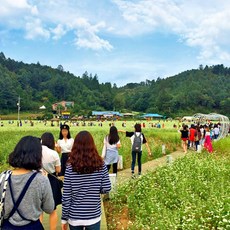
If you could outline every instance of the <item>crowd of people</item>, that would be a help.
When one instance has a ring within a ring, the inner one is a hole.
[[[109,177],[109,171],[112,165],[113,173],[117,174],[118,154],[118,150],[121,146],[120,138],[118,133],[124,133],[131,139],[131,152],[132,156],[131,173],[133,177],[136,160],[138,161],[138,175],[141,175],[141,170],[142,144],[146,145],[149,155],[151,155],[150,149],[146,139],[141,129],[141,124],[136,124],[132,132],[117,129],[114,125],[110,126],[109,133],[105,136],[102,156],[100,156],[92,136],[89,131],[80,131],[74,139],[71,137],[69,125],[63,123],[60,127],[59,139],[56,142],[52,133],[48,132],[43,133],[41,137],[25,136],[18,142],[13,151],[9,156],[9,164],[13,169],[0,173],[0,197],[1,225],[0,229],[6,230],[17,229],[43,229],[42,225],[44,212],[49,214],[49,220],[50,230],[57,230],[58,218],[56,209],[58,205],[62,204],[62,214],[61,221],[63,230],[69,229],[73,230],[84,229],[90,229],[99,230],[101,219],[101,194],[109,193],[111,189],[111,183]],[[60,178],[64,178],[63,182]]]
[[[181,133],[182,147],[186,154],[188,149],[199,151],[203,148],[205,149],[210,153],[214,152],[213,151],[212,141],[217,139],[218,138],[220,133],[221,125],[220,123],[214,124],[213,123],[207,124],[202,125],[198,123],[199,124],[191,124],[189,128],[187,124],[182,124],[182,129],[178,131]]]

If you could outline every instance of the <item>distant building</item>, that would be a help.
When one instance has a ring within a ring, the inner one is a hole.
[[[60,102],[54,103],[52,106],[53,114],[57,114],[63,118],[64,119],[69,119],[70,117],[70,112],[68,111],[69,109],[74,107],[74,102],[72,101],[62,101]]]
[[[98,118],[99,119],[104,118],[108,118],[119,117],[123,115],[116,111],[92,111],[92,116],[94,116]]]
[[[74,102],[72,101],[62,101],[60,102],[54,103],[52,106],[52,110],[55,111],[60,111],[58,110],[64,111],[62,110],[66,111],[70,108],[73,108],[74,106]],[[60,108],[61,107],[63,108]]]
[[[134,114],[130,113],[123,113],[122,115],[125,117],[134,117]]]

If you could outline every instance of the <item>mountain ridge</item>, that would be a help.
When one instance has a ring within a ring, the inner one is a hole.
[[[56,69],[39,63],[35,64],[28,64],[8,58],[1,51],[0,56],[0,110],[6,112],[4,113],[15,111],[18,96],[22,97],[21,106],[22,111],[34,111],[44,104],[51,113],[51,105],[56,102],[64,100],[69,101],[74,101],[75,105],[72,111],[75,114],[89,114],[93,110],[117,110],[123,112],[131,111],[146,112],[154,112],[164,114],[168,116],[179,116],[198,112],[207,113],[215,112],[230,116],[230,69],[221,64],[212,66],[204,66],[200,65],[198,69],[187,70],[183,72],[167,78],[152,80],[148,80],[138,83],[127,83],[126,85],[119,87],[109,82],[103,83],[99,83],[97,74],[93,75],[87,71],[80,76],[64,71],[61,64]]]

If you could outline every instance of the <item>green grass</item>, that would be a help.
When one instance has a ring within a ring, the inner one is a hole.
[[[0,171],[4,170],[8,167],[7,163],[8,156],[13,150],[15,146],[18,142],[23,136],[30,135],[40,137],[45,132],[52,132],[56,140],[57,140],[59,136],[59,127],[55,121],[54,126],[55,127],[51,127],[51,123],[49,120],[45,126],[44,124],[34,120],[34,126],[30,126],[30,123],[25,124],[23,120],[22,128],[17,126],[17,121],[13,124],[8,124],[7,120],[3,121],[4,126],[0,128],[1,141],[0,144]],[[173,129],[172,127],[174,123],[172,122],[165,122],[165,128],[163,129],[154,128],[150,127],[149,123],[145,121],[146,127],[142,130],[146,137],[153,155],[149,157],[146,149],[143,145],[143,163],[149,160],[151,160],[162,156],[162,144],[166,144],[166,154],[176,150],[180,145],[180,138],[177,130]],[[113,123],[110,121],[106,121],[108,122],[103,122],[103,126],[101,128],[96,121],[94,126],[71,126],[70,130],[73,139],[79,131],[83,130],[87,130],[93,135],[99,154],[101,154],[102,149],[103,145],[103,141],[104,137],[108,134],[109,130],[109,123]],[[130,167],[131,159],[131,146],[130,139],[126,137],[124,133],[119,133],[121,143],[122,147],[120,148],[119,152],[123,157],[124,164],[124,168]],[[122,129],[128,131],[134,131],[133,125],[137,122],[133,121],[127,121],[127,127],[125,128],[122,127],[122,121],[116,121],[115,124],[118,129]]]
[[[230,229],[230,152],[229,148],[230,144],[230,137],[214,143],[217,149],[221,145],[220,152],[216,150],[214,154],[202,153],[203,154],[192,153],[181,159],[179,159],[172,164],[159,168],[154,173],[149,173],[136,180],[133,180],[119,188],[117,193],[107,206],[107,214],[110,230],[116,229],[121,227],[120,220],[122,217],[122,213],[126,212],[128,217],[126,223],[128,229],[158,229],[162,230],[173,229],[189,230],[202,229]]]
[[[119,226],[119,218],[122,213],[127,213],[127,225],[129,229],[220,229],[218,230],[230,228],[230,216],[229,212],[230,176],[230,137],[218,141],[213,143],[214,149],[214,154],[208,154],[206,153],[189,155],[182,159],[178,160],[172,165],[160,168],[154,173],[149,173],[119,188],[116,196],[111,200],[109,205],[111,209],[107,210],[109,229],[117,229],[113,226]],[[3,121],[4,126],[0,128],[1,139],[0,146],[0,172],[9,167],[7,163],[8,156],[22,136],[31,135],[39,137],[45,132],[51,132],[58,140],[59,128],[55,122],[55,127],[52,128],[49,121],[46,126],[42,123],[35,122],[32,128],[29,123],[19,127],[15,124],[9,125],[7,121]],[[143,131],[149,143],[153,156],[149,157],[145,147],[143,147],[143,163],[162,156],[162,144],[166,144],[166,152],[167,154],[180,148],[180,135],[177,130],[172,128],[174,122],[165,122],[165,129],[160,129],[149,127],[148,122],[144,122],[147,124]],[[109,131],[109,122],[104,122],[102,128],[97,125],[92,127],[88,126],[71,127],[71,133],[73,138],[80,130],[88,130],[93,136],[100,155],[103,145],[103,140],[105,136]],[[131,147],[130,141],[123,133],[119,133],[122,146],[119,152],[123,156],[124,164],[124,168],[130,167],[131,157],[130,151]],[[127,122],[127,127],[122,129],[121,121],[115,123],[117,128],[129,131],[133,131],[134,121]]]

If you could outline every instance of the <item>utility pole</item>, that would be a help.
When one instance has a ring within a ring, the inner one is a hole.
[[[18,110],[18,123],[19,125],[20,117],[20,95],[18,98],[18,104],[17,102]]]

